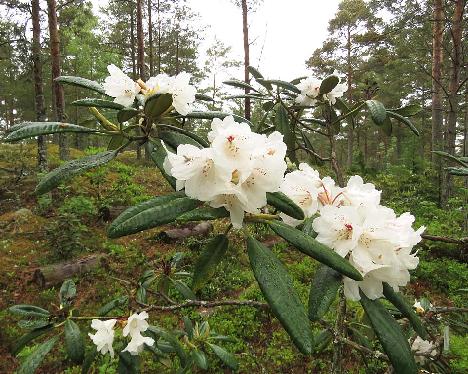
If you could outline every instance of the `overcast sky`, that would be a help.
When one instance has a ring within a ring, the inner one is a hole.
[[[267,78],[280,78],[286,80],[290,80],[306,74],[305,61],[313,52],[316,48],[320,47],[327,35],[328,22],[334,15],[337,9],[339,0],[286,0],[264,0],[262,5],[255,12],[251,14],[249,19],[251,48],[251,65],[258,67]],[[190,6],[200,14],[203,23],[210,27],[206,32],[206,39],[202,46],[204,50],[209,46],[215,36],[227,45],[232,46],[234,56],[243,61],[242,17],[240,8],[236,7],[231,0],[189,0]]]
[[[251,54],[250,63],[261,71],[266,78],[274,79],[292,80],[307,73],[305,62],[311,55],[316,48],[320,47],[327,35],[328,22],[334,15],[338,7],[340,0],[264,0],[255,12],[249,15]],[[235,6],[231,0],[188,0],[190,7],[200,15],[202,24],[205,31],[205,39],[200,47],[200,66],[204,61],[204,52],[212,43],[215,37],[232,48],[234,58],[243,61],[242,17],[241,9]],[[92,2],[96,10],[108,2],[105,0],[97,0]],[[243,79],[242,73],[240,69],[237,78]]]

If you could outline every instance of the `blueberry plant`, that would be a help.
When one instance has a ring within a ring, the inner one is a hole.
[[[35,190],[36,195],[45,194],[73,177],[112,161],[132,144],[145,145],[155,165],[173,188],[173,193],[155,197],[127,209],[111,223],[108,229],[108,238],[118,238],[171,223],[207,220],[224,220],[227,230],[210,239],[190,274],[179,272],[175,263],[166,263],[162,272],[147,271],[132,283],[135,289],[133,302],[123,296],[104,305],[91,316],[81,315],[73,303],[77,288],[71,279],[65,282],[59,292],[59,308],[47,310],[31,305],[14,305],[9,311],[23,317],[18,325],[29,330],[17,343],[14,352],[18,353],[32,340],[47,334],[49,338],[28,355],[18,372],[32,373],[59,340],[64,341],[67,356],[87,372],[98,355],[119,355],[119,372],[137,372],[142,350],[151,352],[154,358],[180,373],[190,372],[193,367],[208,369],[208,353],[214,354],[232,371],[238,368],[237,358],[218,344],[229,337],[215,334],[206,321],[199,325],[184,317],[184,330],[169,331],[151,324],[151,313],[200,306],[241,305],[267,309],[277,318],[299,351],[309,356],[334,341],[332,370],[342,373],[342,349],[346,346],[390,363],[396,373],[418,373],[418,366],[410,346],[417,342],[416,356],[434,360],[434,331],[429,331],[398,290],[410,280],[409,271],[417,267],[418,259],[413,249],[420,240],[424,228],[412,229],[414,217],[408,213],[397,216],[393,210],[380,204],[380,191],[357,175],[346,182],[336,156],[336,139],[346,126],[354,126],[355,117],[366,110],[373,123],[389,135],[399,122],[419,134],[408,118],[420,111],[414,104],[390,110],[374,98],[353,103],[344,102],[346,87],[335,74],[320,80],[309,76],[289,82],[265,79],[255,68],[249,68],[255,82],[251,84],[237,80],[228,80],[225,84],[243,89],[248,88],[253,93],[236,95],[230,98],[248,98],[262,102],[263,117],[256,124],[231,113],[193,110],[193,102],[210,98],[196,93],[185,72],[173,77],[161,74],[148,80],[135,82],[112,64],[104,84],[77,77],[64,76],[57,79],[61,83],[89,89],[96,97],[77,100],[72,105],[87,107],[96,119],[95,128],[56,122],[27,122],[14,126],[4,140],[9,143],[41,135],[60,133],[98,134],[109,139],[106,151],[64,163],[41,179]],[[198,300],[196,293],[216,275],[216,268],[228,250],[230,229],[244,237],[250,265],[266,303],[250,300]],[[275,254],[255,237],[257,227],[268,228],[305,256],[309,256],[322,264],[311,282],[308,306],[303,305],[288,270]],[[384,352],[375,351],[363,333],[350,325],[346,313],[348,300],[359,302]],[[306,153],[310,162],[329,162],[336,178],[323,177],[300,157]],[[190,120],[211,121],[207,138],[185,127]],[[322,136],[329,146],[329,155],[319,155],[310,139]],[[338,297],[338,305],[335,322],[323,318]],[[179,305],[168,297],[169,289],[179,292],[186,301]],[[86,351],[82,329],[89,330],[88,336],[97,347]],[[104,115],[102,109],[115,112],[116,121]],[[314,326],[324,329],[316,337],[311,330]]]

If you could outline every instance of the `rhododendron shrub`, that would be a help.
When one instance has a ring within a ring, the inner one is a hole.
[[[11,311],[40,321],[17,348],[18,352],[32,339],[43,334],[57,335],[41,345],[24,364],[35,369],[61,336],[62,329],[68,356],[86,371],[97,356],[118,353],[121,367],[137,370],[139,357],[144,350],[152,352],[155,360],[168,364],[168,359],[179,372],[189,372],[194,365],[205,370],[208,366],[207,354],[215,354],[231,370],[238,367],[235,356],[214,343],[224,338],[211,331],[206,322],[198,325],[185,318],[184,331],[172,332],[151,324],[151,312],[207,305],[211,302],[197,300],[196,292],[205,286],[216,273],[216,269],[228,247],[230,233],[244,237],[250,266],[269,308],[290,336],[293,344],[305,355],[313,355],[324,340],[333,338],[337,346],[349,344],[356,349],[366,349],[345,335],[346,300],[359,301],[388,359],[397,373],[416,373],[418,369],[405,333],[419,337],[413,341],[413,349],[433,355],[425,329],[415,312],[397,292],[410,281],[410,271],[418,266],[416,246],[425,227],[413,227],[414,218],[410,213],[398,214],[381,204],[381,192],[357,175],[345,178],[336,157],[335,140],[343,127],[353,125],[354,117],[365,108],[372,122],[389,135],[397,121],[417,132],[406,117],[416,114],[414,105],[390,110],[374,99],[347,104],[342,98],[347,87],[335,74],[323,79],[308,77],[291,81],[267,80],[254,68],[248,68],[256,81],[252,84],[236,80],[225,81],[227,85],[252,89],[251,100],[262,100],[264,113],[260,122],[253,123],[235,114],[194,109],[209,97],[198,94],[187,73],[170,76],[162,74],[135,82],[112,64],[104,84],[77,77],[59,77],[59,82],[89,89],[100,97],[77,100],[72,104],[88,107],[97,120],[97,127],[89,128],[73,124],[49,122],[29,122],[13,127],[5,140],[12,142],[40,135],[62,132],[86,133],[108,137],[109,145],[106,151],[65,163],[42,178],[35,191],[38,195],[46,193],[72,177],[109,162],[132,145],[145,145],[155,166],[174,189],[173,193],[155,197],[127,209],[109,225],[108,237],[117,238],[175,222],[220,220],[223,231],[208,241],[191,274],[191,283],[169,271],[159,277],[151,268],[134,282],[137,286],[127,314],[109,315],[129,300],[120,298],[104,306],[92,316],[80,316],[74,311],[73,298],[77,290],[72,281],[66,281],[60,290],[60,313],[28,305],[12,306]],[[259,227],[270,229],[304,255],[313,258],[322,264],[312,280],[307,310],[295,289],[293,279],[284,265],[269,248],[256,239],[254,234]],[[410,323],[405,332],[379,299],[388,299]],[[317,154],[311,140],[313,136],[323,136],[330,145],[330,156]],[[336,329],[323,318],[337,298],[339,306]],[[209,129],[206,138],[183,127],[188,120]],[[266,307],[261,301],[226,301],[220,300],[212,305],[245,305]],[[176,306],[167,295],[171,286],[188,301]],[[330,176],[322,176],[311,164],[330,162]],[[96,348],[87,351],[80,331],[85,328],[90,331],[87,336]],[[115,123],[101,113],[100,108],[117,112]],[[156,282],[162,298],[154,298],[147,293]],[[319,336],[313,337],[313,325],[327,327]],[[341,365],[339,354],[332,365]]]

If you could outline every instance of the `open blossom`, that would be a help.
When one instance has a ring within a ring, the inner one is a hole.
[[[319,94],[321,82],[320,80],[313,77],[309,77],[301,80],[297,85],[297,87],[301,92],[296,98],[295,100],[298,104],[306,106],[310,106],[315,105],[316,99]]]
[[[116,66],[112,64],[107,67],[110,75],[105,80],[103,86],[107,95],[114,97],[114,102],[115,102],[124,106],[131,106],[133,103],[136,96],[140,91],[140,86],[126,75],[123,71]]]
[[[139,354],[143,349],[145,344],[151,346],[154,344],[154,339],[141,335],[142,332],[146,331],[149,325],[146,320],[148,317],[148,313],[144,311],[138,314],[134,314],[128,318],[127,323],[123,330],[123,336],[130,336],[131,340],[123,351],[128,351],[130,354],[135,355]]]
[[[418,336],[417,336],[412,344],[411,349],[413,352],[420,355],[415,355],[415,359],[417,363],[423,364],[426,359],[427,354],[428,355],[433,357],[437,355],[437,349],[436,345],[432,342],[431,341],[427,341]],[[422,355],[426,355],[424,356],[420,356]]]
[[[336,86],[335,86],[333,90],[327,94],[323,95],[324,100],[325,100],[329,101],[333,106],[336,102],[336,98],[342,97],[345,92],[346,92],[348,88],[346,84],[344,83],[340,83]]]
[[[171,77],[166,74],[159,74],[155,77],[151,77],[145,84],[147,87],[146,94],[172,94],[172,104],[177,112],[180,114],[185,115],[189,113],[191,109],[191,105],[195,100],[196,88],[189,83],[191,77],[189,73],[183,72],[176,75],[178,76]]]
[[[208,148],[201,149],[188,145],[179,145],[176,153],[169,152],[165,161],[165,170],[177,179],[177,189],[185,188],[185,194],[192,198],[207,202],[212,207],[224,207],[229,211],[232,224],[236,228],[241,228],[245,212],[252,213],[258,213],[260,208],[267,204],[266,193],[277,191],[282,181],[286,166],[284,159],[286,152],[286,146],[280,133],[274,132],[268,136],[253,133],[247,123],[236,123],[231,115],[222,120],[214,118],[208,138],[212,145]]]
[[[114,338],[114,332],[113,328],[117,320],[115,319],[110,319],[103,321],[97,319],[93,319],[91,325],[93,329],[97,330],[95,334],[88,334],[91,339],[96,346],[97,351],[104,355],[108,352],[110,353],[111,357],[114,357],[114,351],[112,346]]]
[[[397,216],[393,210],[379,204],[381,191],[377,190],[373,184],[364,182],[360,176],[352,176],[345,187],[338,187],[331,177],[320,178],[319,173],[305,164],[301,164],[298,170],[286,175],[279,189],[303,209],[306,218],[319,214],[312,222],[312,226],[317,235],[316,240],[332,248],[340,255],[347,258],[350,262],[364,277],[360,282],[344,277],[345,294],[348,299],[360,300],[359,290],[363,291],[368,298],[374,299],[383,296],[383,282],[387,283],[395,290],[409,282],[409,271],[417,267],[419,260],[412,250],[421,239],[421,235],[425,228],[413,229],[414,218],[409,212]],[[282,214],[283,219],[287,224],[296,225],[300,222]]]

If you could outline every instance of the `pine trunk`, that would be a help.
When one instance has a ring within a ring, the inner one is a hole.
[[[32,27],[33,31],[32,46],[33,74],[35,97],[35,108],[36,120],[40,122],[45,121],[46,115],[43,82],[42,74],[41,51],[40,8],[39,0],[32,0],[31,3]],[[37,163],[40,171],[44,172],[47,168],[47,145],[45,140],[45,136],[38,136],[37,141],[38,148]]]
[[[449,94],[448,98],[449,108],[447,119],[447,128],[445,142],[445,151],[451,155],[455,155],[456,132],[456,128],[459,109],[459,97],[458,92],[460,80],[460,70],[462,62],[462,26],[464,6],[465,0],[456,0],[452,21],[452,27],[451,34],[453,50],[451,61],[452,61],[450,81],[449,84]],[[441,195],[441,205],[446,206],[451,195],[452,191],[452,175],[443,170],[443,181]]]
[[[432,143],[431,150],[442,150],[443,142],[442,130],[443,126],[442,88],[441,84],[442,72],[442,61],[443,57],[442,52],[443,30],[443,0],[434,0],[432,35],[433,39],[432,52]],[[439,188],[439,202],[442,203],[442,185],[441,180],[442,174],[442,170],[440,157],[432,153],[432,162],[437,171]]]
[[[153,38],[152,11],[152,2],[151,0],[147,0],[148,2],[148,9],[147,7],[148,13],[148,42],[149,48],[148,52],[149,56],[149,76],[153,76],[154,74],[154,66],[153,45]]]
[[[249,74],[248,67],[250,64],[250,57],[248,29],[248,15],[247,0],[242,0],[241,6],[242,6],[243,30],[243,35],[244,57],[244,79],[246,83],[249,83]],[[246,119],[251,120],[251,105],[250,98],[245,98],[245,102],[244,115]],[[249,94],[249,89],[245,87],[245,94]]]
[[[48,10],[48,22],[50,38],[51,61],[52,73],[52,90],[54,102],[55,117],[57,122],[64,122],[65,118],[64,108],[65,108],[63,87],[54,80],[61,75],[60,58],[60,43],[56,7],[56,0],[47,0]],[[67,160],[69,157],[69,151],[67,141],[65,134],[58,134],[59,150],[59,156],[61,160]]]
[[[347,96],[348,104],[351,105],[352,101],[352,83],[353,75],[351,59],[351,37],[350,26],[348,26],[347,31],[347,48],[346,46],[347,52]],[[350,168],[353,162],[354,138],[354,128],[351,122],[348,125],[349,131],[348,129],[347,150],[347,167]]]

